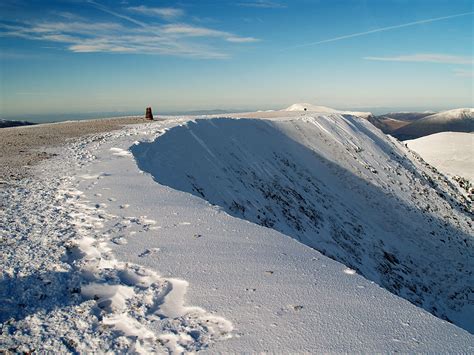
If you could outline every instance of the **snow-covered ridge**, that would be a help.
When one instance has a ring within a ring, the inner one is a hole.
[[[457,108],[459,109],[455,109],[439,112],[426,117],[425,119],[439,119],[443,120],[458,119],[469,118],[474,119],[474,108]]]
[[[423,159],[444,173],[450,176],[457,175],[468,179],[474,184],[474,133],[454,132],[441,132],[413,140],[405,141],[409,148],[415,151],[423,157]]]
[[[249,212],[274,206],[274,213],[281,213],[281,205],[290,212],[280,220],[287,225],[286,235],[297,236],[294,226],[301,222],[300,236],[309,236],[308,214],[323,208],[321,227],[332,230],[328,222],[334,221],[335,231],[352,230],[350,225],[338,225],[347,219],[358,230],[357,223],[339,207],[356,195],[348,193],[349,187],[357,190],[348,173],[318,156],[323,155],[337,163],[354,163],[366,177],[363,184],[373,184],[383,168],[369,161],[380,162],[376,152],[367,149],[373,144],[383,145],[375,135],[346,138],[366,127],[355,118],[297,114],[270,120],[213,120],[189,122],[190,117],[160,121],[84,138],[60,148],[61,154],[35,168],[37,179],[27,179],[0,189],[0,201],[9,208],[0,209],[2,252],[0,291],[2,302],[0,316],[0,344],[10,352],[108,352],[129,353],[210,351],[215,353],[266,352],[306,353],[317,349],[323,352],[471,352],[474,347],[474,337],[465,331],[436,317],[364,279],[358,272],[279,232],[276,227],[266,228],[259,222],[249,224],[247,216],[207,203],[200,194],[219,193],[227,183],[234,184],[227,192],[239,198],[249,196],[261,205],[247,208]],[[175,166],[163,172],[187,184],[192,193],[183,192],[160,184],[138,169],[129,147],[144,148],[147,142],[162,142],[166,143],[156,153],[177,150],[168,163]],[[229,153],[235,154],[229,162],[228,178],[211,187],[213,173],[227,164],[213,166]],[[452,263],[452,241],[447,241],[446,256],[429,265],[428,275]],[[331,250],[338,252],[338,245],[350,246],[352,234],[326,235]],[[248,185],[242,196],[231,189],[242,190],[240,177],[233,168],[239,168],[250,173],[244,180]],[[392,256],[379,253],[381,264],[397,273]],[[315,191],[310,182],[301,178],[309,174],[317,176],[313,182],[321,191]],[[196,182],[181,173],[187,166],[198,178]],[[269,191],[267,204],[260,190],[254,191],[251,184]],[[360,261],[370,269],[373,252]],[[428,166],[421,169],[441,185]],[[317,153],[307,149],[317,143],[324,148]],[[373,208],[383,209],[379,199],[373,198]],[[240,126],[244,132],[232,135],[233,129]],[[297,193],[307,201],[299,206]],[[187,144],[192,150],[191,155],[184,156]],[[393,243],[381,246],[390,253]],[[452,218],[447,224],[464,223],[462,218],[457,222]],[[425,166],[413,157],[413,165]],[[344,198],[332,202],[336,193]],[[459,283],[450,281],[447,290]],[[453,211],[447,217],[460,217]],[[275,175],[272,167],[282,170]],[[409,153],[402,146],[400,154]],[[360,250],[370,247],[363,243]]]
[[[307,103],[296,103],[286,108],[281,111],[302,111],[328,113],[332,113],[337,112],[337,110],[329,107],[323,106],[319,106]]]
[[[352,116],[337,114],[309,114],[300,118],[272,120],[224,119],[197,120],[171,129],[154,142],[135,145],[131,148],[140,168],[149,173],[161,184],[193,194],[221,207],[230,214],[284,233],[357,270],[366,277],[437,316],[449,320],[466,329],[474,332],[473,311],[467,300],[474,295],[469,287],[473,270],[471,261],[473,256],[470,205],[448,180],[403,146],[383,134],[365,120]]]
[[[130,230],[129,235],[151,230],[156,221],[144,216],[110,214],[107,204],[116,201],[112,196],[106,202],[93,204],[87,194],[99,181],[107,177],[107,173],[82,173],[83,169],[97,159],[88,149],[97,150],[105,140],[117,136],[107,133],[82,139],[68,146],[68,152],[63,159],[45,163],[48,168],[37,172],[40,178],[36,181],[26,180],[0,191],[1,200],[10,208],[1,210],[2,224],[0,237],[5,248],[0,283],[0,297],[2,301],[0,316],[0,349],[15,352],[93,352],[178,353],[202,350],[215,340],[231,338],[232,323],[199,307],[187,306],[185,298],[189,282],[182,279],[162,276],[156,272],[140,265],[117,260],[110,246],[126,244],[125,231]],[[110,156],[117,160],[131,157],[131,152],[118,148],[110,148]],[[125,214],[129,205],[121,204],[117,209]],[[145,250],[141,256],[152,254],[156,250]],[[101,197],[105,188],[95,197]]]
[[[370,112],[363,112],[349,111],[339,110],[332,108],[324,106],[319,106],[307,103],[296,103],[280,111],[293,112],[305,112],[331,113],[335,113],[351,115],[367,118],[373,114]]]
[[[454,132],[474,132],[474,108],[460,108],[458,109],[444,111],[424,117],[398,129],[391,133],[398,138],[405,140],[410,139],[415,139],[424,136],[436,133],[449,131]]]

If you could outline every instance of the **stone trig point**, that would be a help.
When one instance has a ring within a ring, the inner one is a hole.
[[[146,108],[145,119],[149,120],[153,120],[152,108],[150,107],[148,107]]]

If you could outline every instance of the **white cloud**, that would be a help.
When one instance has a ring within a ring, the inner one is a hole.
[[[170,24],[162,27],[162,31],[167,34],[191,37],[223,37],[226,41],[234,43],[248,43],[261,41],[259,39],[251,37],[242,37],[234,35],[228,32],[216,30],[184,24]]]
[[[225,39],[229,42],[240,43],[248,43],[259,42],[260,40],[256,38],[250,37],[228,37]]]
[[[171,34],[178,35],[193,37],[220,37],[231,36],[231,34],[227,32],[201,27],[196,27],[191,25],[183,24],[169,24],[171,25],[166,25],[162,27],[162,31],[167,34]]]
[[[0,36],[18,37],[19,38],[65,44],[67,49],[73,52],[82,53],[98,52],[156,54],[203,58],[227,58],[229,55],[216,48],[219,40],[232,43],[247,43],[259,41],[252,37],[242,37],[229,32],[203,27],[198,27],[188,24],[149,25],[128,16],[120,14],[92,1],[88,1],[100,10],[113,16],[131,23],[126,25],[121,22],[96,22],[66,14],[73,21],[47,21],[28,23],[20,23],[13,25],[0,22]]]
[[[250,1],[238,3],[239,6],[247,7],[260,8],[286,8],[287,6],[281,3],[269,0],[257,0],[253,1]]]
[[[368,60],[379,61],[404,62],[412,62],[435,63],[451,64],[466,65],[473,65],[474,61],[472,57],[460,56],[449,55],[443,54],[426,54],[422,53],[420,54],[405,55],[390,57],[365,57],[364,59]]]
[[[162,7],[149,7],[142,5],[141,6],[129,7],[126,9],[133,12],[148,16],[157,16],[162,18],[166,20],[172,20],[184,16],[184,11],[180,9],[176,8]]]
[[[131,52],[132,54],[136,50],[133,48],[109,44],[103,43],[105,44],[80,44],[72,45],[68,47],[71,51],[79,53],[103,52],[121,52],[119,53]]]

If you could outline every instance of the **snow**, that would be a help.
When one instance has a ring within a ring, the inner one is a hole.
[[[429,121],[446,122],[454,120],[461,120],[467,118],[474,118],[474,108],[457,108],[459,109],[454,109],[440,112],[426,117],[423,120]]]
[[[441,132],[463,132],[470,133],[474,131],[474,108],[459,108],[461,109],[448,110],[424,117],[398,129],[391,134],[402,140],[416,139],[425,136]]]
[[[337,110],[329,107],[323,106],[318,106],[307,103],[296,103],[281,111],[303,111],[327,113],[333,113],[337,112]]]
[[[405,141],[409,148],[417,152],[425,160],[430,164],[449,176],[453,176],[457,175],[468,179],[474,183],[474,133],[450,132],[443,132],[423,137],[413,140]]]
[[[331,113],[335,113],[351,115],[366,118],[373,114],[370,112],[361,112],[349,111],[339,110],[324,106],[317,106],[312,104],[306,103],[296,103],[280,111],[293,112],[305,112]]]
[[[10,208],[2,210],[4,254],[2,288],[2,347],[23,351],[33,350],[64,352],[189,352],[202,350],[220,352],[473,352],[474,336],[412,304],[417,302],[426,309],[436,306],[440,316],[446,315],[464,329],[473,329],[468,302],[472,254],[472,240],[466,215],[460,209],[464,201],[448,181],[396,141],[389,139],[364,120],[335,113],[286,117],[284,112],[270,120],[182,117],[126,128],[116,132],[90,136],[68,146],[68,151],[38,167],[38,178],[2,190],[2,202]],[[400,297],[379,286],[399,285]],[[453,199],[445,201],[437,193],[443,193]],[[329,259],[314,247],[337,260]]]

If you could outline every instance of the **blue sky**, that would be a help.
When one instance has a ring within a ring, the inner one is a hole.
[[[473,6],[471,0],[383,0],[317,0],[153,1],[65,0],[45,1],[3,0],[0,6],[0,115],[117,111],[141,111],[149,104],[158,112],[210,109],[265,109],[285,107],[295,102],[307,102],[340,108],[409,109],[442,109],[473,106]]]

